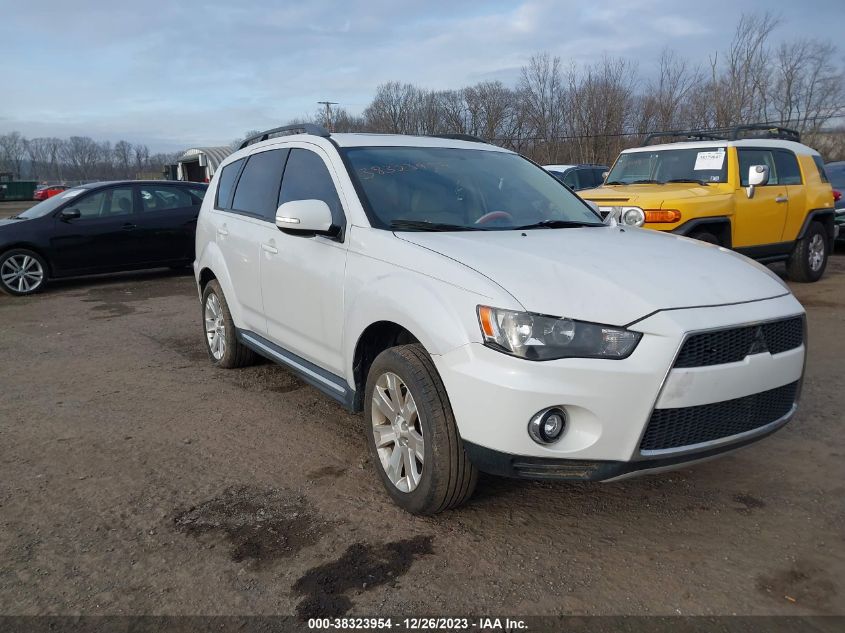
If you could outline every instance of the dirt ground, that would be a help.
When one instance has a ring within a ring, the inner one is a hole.
[[[535,483],[483,477],[474,499],[464,508],[433,518],[413,518],[392,505],[368,463],[361,416],[352,416],[280,367],[267,364],[237,371],[213,370],[204,352],[197,295],[190,275],[157,272],[57,283],[35,298],[0,297],[0,614],[346,614],[350,615],[513,614],[845,614],[845,437],[842,412],[845,389],[845,254],[840,250],[821,283],[792,287],[809,312],[809,359],[801,412],[785,429],[756,445],[692,469],[609,484]]]

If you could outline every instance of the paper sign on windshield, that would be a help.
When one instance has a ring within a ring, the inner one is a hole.
[[[725,150],[720,148],[720,149],[713,151],[706,151],[698,152],[694,168],[695,171],[704,170],[721,170],[724,162],[725,154]]]

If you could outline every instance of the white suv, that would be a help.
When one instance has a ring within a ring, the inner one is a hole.
[[[242,367],[261,355],[286,366],[354,412],[364,411],[367,440],[380,478],[395,502],[412,513],[431,514],[457,505],[471,496],[479,471],[522,478],[608,480],[701,460],[759,439],[784,425],[795,412],[805,363],[804,310],[780,279],[766,268],[724,248],[673,235],[603,223],[594,210],[543,169],[515,153],[470,139],[364,134],[334,134],[311,125],[271,130],[249,140],[225,161],[212,180],[198,219],[195,271],[201,297],[205,337],[213,364],[224,368]]]

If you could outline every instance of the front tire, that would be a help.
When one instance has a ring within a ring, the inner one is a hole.
[[[253,364],[256,358],[255,353],[237,340],[237,332],[223,292],[217,280],[212,280],[204,288],[202,298],[202,311],[206,348],[212,362],[215,366],[223,368],[238,368]]]
[[[829,254],[829,248],[828,237],[824,226],[818,222],[811,222],[804,237],[798,240],[787,263],[787,274],[789,279],[800,282],[815,282],[821,278],[826,267]]]
[[[716,245],[721,245],[719,239],[713,234],[709,232],[705,231],[699,231],[690,235],[691,238],[711,244]]]
[[[365,393],[365,421],[367,440],[372,460],[380,478],[388,493],[399,506],[412,514],[431,515],[461,505],[473,494],[477,481],[477,470],[465,453],[445,388],[426,350],[419,343],[390,348],[377,356],[369,370]]]
[[[42,290],[47,281],[47,265],[44,259],[36,253],[27,249],[13,249],[0,255],[0,288],[7,293],[16,296],[24,296],[34,294]]]

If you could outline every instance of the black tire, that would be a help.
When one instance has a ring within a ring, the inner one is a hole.
[[[477,483],[478,471],[465,453],[445,388],[427,351],[418,343],[389,348],[377,356],[369,370],[365,393],[365,431],[373,465],[388,493],[399,506],[410,513],[420,515],[432,515],[461,505],[471,497]],[[392,483],[386,472],[376,447],[373,430],[373,396],[377,381],[386,371],[396,374],[409,390],[416,404],[418,422],[424,441],[422,472],[417,487],[405,493]]]
[[[699,231],[691,234],[690,237],[697,240],[716,245],[721,245],[721,243],[717,237],[713,234],[709,232],[705,231]]]
[[[796,242],[791,255],[787,263],[787,274],[789,279],[799,282],[815,282],[821,278],[826,267],[829,256],[830,246],[828,236],[824,226],[818,222],[811,222],[804,236]],[[822,248],[820,264],[818,262],[818,247]]]
[[[244,367],[256,363],[256,354],[237,340],[236,329],[224,295],[217,280],[212,280],[204,287],[201,305],[201,312],[203,328],[203,337],[209,357],[213,364],[218,367],[227,369]],[[212,348],[206,329],[206,307],[212,295],[216,298],[222,316],[221,323],[223,329],[225,345],[222,355],[218,358]]]
[[[43,290],[48,280],[48,267],[46,262],[39,254],[27,249],[18,249],[8,250],[0,256],[0,289],[13,296],[23,296],[35,294]],[[8,275],[15,275],[15,271],[19,269],[18,264],[25,262],[30,272],[23,284],[30,284],[29,288],[21,289],[20,278],[15,276],[11,277]],[[33,276],[40,268],[40,280],[36,285]]]

